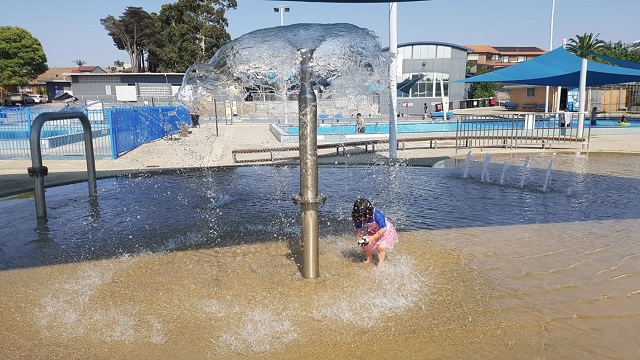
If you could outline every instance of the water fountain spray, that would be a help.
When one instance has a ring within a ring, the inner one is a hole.
[[[300,193],[292,199],[301,206],[302,226],[302,257],[300,265],[303,278],[314,278],[318,276],[318,243],[319,229],[317,213],[319,204],[325,200],[324,195],[318,195],[317,130],[318,100],[312,87],[317,85],[325,102],[339,100],[346,103],[343,109],[349,111],[361,108],[368,94],[388,77],[387,56],[383,55],[379,41],[372,31],[349,24],[296,24],[285,26],[256,30],[230,42],[221,48],[207,64],[194,64],[187,71],[177,98],[192,110],[201,106],[199,99],[208,93],[227,99],[241,98],[247,89],[269,89],[274,93],[281,93],[286,105],[286,92],[299,86],[298,110],[300,134]],[[338,108],[328,110],[339,112]]]

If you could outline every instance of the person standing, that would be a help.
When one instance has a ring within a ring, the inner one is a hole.
[[[590,120],[590,124],[593,125],[597,125],[597,111],[598,111],[597,107],[593,107],[591,113]]]
[[[361,113],[357,113],[357,128],[356,132],[359,133],[365,133],[366,131],[365,126],[365,122],[364,118]]]

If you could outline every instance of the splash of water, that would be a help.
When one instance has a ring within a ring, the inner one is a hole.
[[[243,97],[249,89],[275,93],[283,98],[290,92],[295,92],[299,83],[300,49],[314,49],[312,62],[313,74],[312,82],[325,98],[338,94],[342,97],[356,97],[381,88],[380,84],[385,84],[388,72],[388,59],[383,54],[379,40],[372,31],[349,24],[296,24],[257,30],[246,34],[230,42],[218,50],[211,60],[206,64],[197,63],[192,65],[185,74],[182,85],[176,97],[191,109],[199,109],[204,99],[209,99],[214,95],[237,99]]]

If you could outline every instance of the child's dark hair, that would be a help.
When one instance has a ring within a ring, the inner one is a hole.
[[[354,203],[352,213],[352,219],[354,226],[359,221],[363,221],[363,223],[372,218],[374,212],[374,208],[370,201],[366,199],[358,198]]]

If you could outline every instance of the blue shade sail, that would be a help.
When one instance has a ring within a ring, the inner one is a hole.
[[[560,47],[552,51],[516,65],[484,74],[460,80],[453,82],[496,82],[546,86],[576,87],[579,85],[581,65],[583,59],[569,52],[565,48]],[[586,86],[596,86],[640,81],[640,70],[608,65],[592,61],[587,61],[587,81]]]

